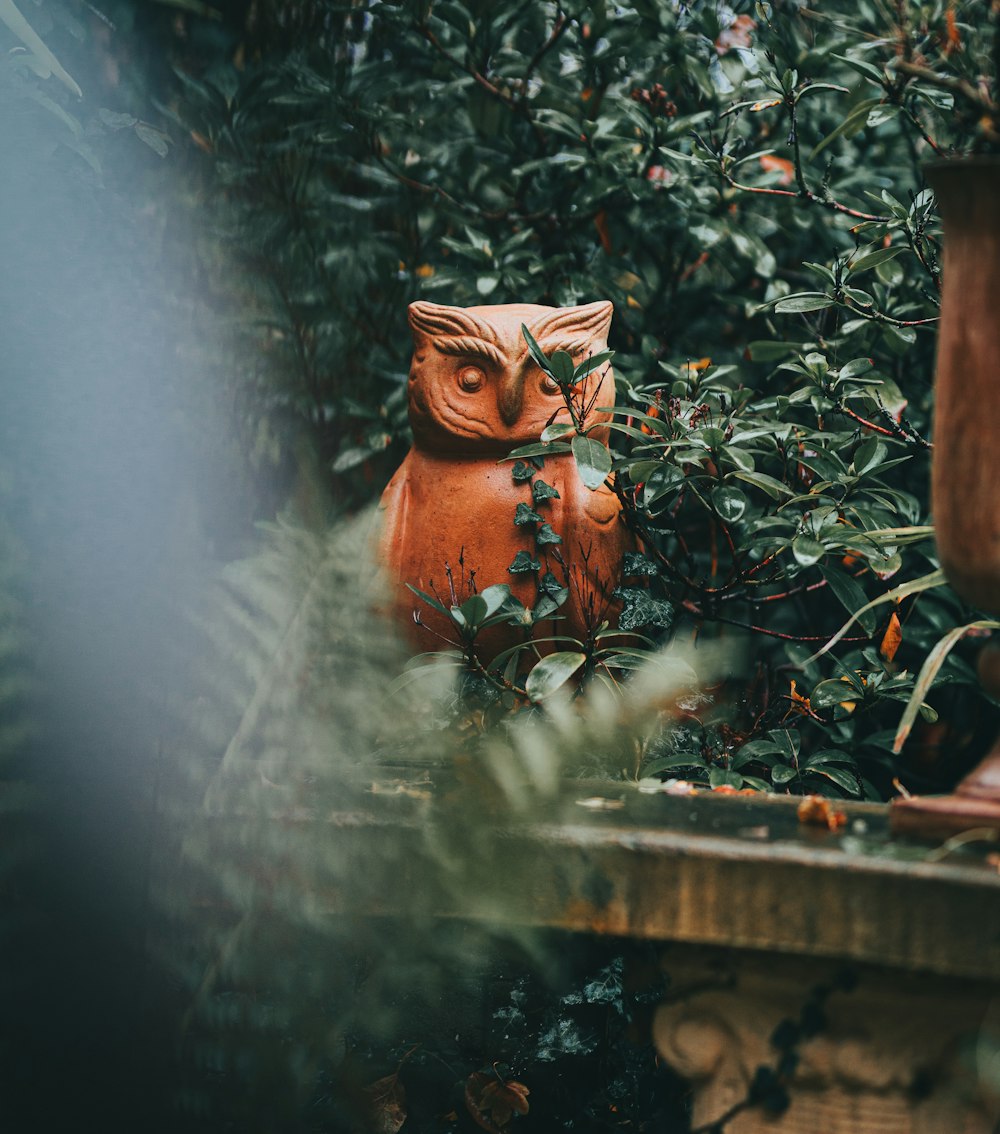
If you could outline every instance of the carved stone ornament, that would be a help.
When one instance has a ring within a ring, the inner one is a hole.
[[[710,954],[700,963],[679,966],[667,955],[663,963],[670,975],[671,1002],[657,1008],[652,1037],[662,1061],[693,1084],[692,1130],[744,1134],[993,1134],[1000,1112],[1000,1078],[997,1073],[1000,1019],[986,986],[925,976],[861,968],[850,991],[835,988],[839,963],[771,956],[736,956],[729,965],[715,963]],[[754,1081],[765,1083],[760,1102],[746,1105]],[[768,1083],[775,1084],[780,1105],[768,1110]]]
[[[570,422],[559,387],[531,358],[521,328],[525,324],[546,354],[567,350],[576,364],[605,349],[613,309],[610,301],[563,309],[524,304],[462,308],[421,301],[409,305],[409,320],[415,343],[407,390],[414,445],[382,496],[379,560],[389,571],[394,619],[420,650],[442,649],[441,637],[454,640],[455,626],[404,586],[410,584],[450,608],[492,584],[505,583],[529,611],[537,605],[540,587],[569,589],[557,619],[544,621],[534,632],[540,638],[557,634],[580,639],[617,609],[611,594],[618,583],[624,549],[632,545],[616,497],[606,485],[592,492],[582,483],[572,455],[547,456],[540,470],[522,468],[517,480],[507,456],[513,448],[536,442],[549,422]],[[609,364],[587,377],[586,402],[591,404],[589,438],[606,445],[610,413],[599,410],[614,403],[614,378]],[[525,639],[521,628],[505,626],[487,629],[478,640],[485,657]]]

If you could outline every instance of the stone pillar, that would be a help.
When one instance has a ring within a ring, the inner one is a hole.
[[[748,953],[685,950],[669,950],[662,961],[670,981],[670,997],[656,1011],[653,1026],[654,1045],[665,1062],[693,1085],[692,1131],[746,1134],[994,1134],[1000,1114],[1000,1007],[992,1003],[992,989],[977,983],[866,968],[845,969],[841,962]]]

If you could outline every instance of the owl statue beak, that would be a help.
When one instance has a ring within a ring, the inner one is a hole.
[[[522,409],[525,378],[525,368],[521,367],[504,376],[499,388],[497,401],[499,413],[503,423],[509,427],[513,427],[519,419]]]

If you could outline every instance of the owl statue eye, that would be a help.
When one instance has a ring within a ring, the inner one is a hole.
[[[463,390],[471,393],[479,391],[482,387],[485,381],[485,374],[481,368],[474,366],[465,366],[458,373],[458,383]]]
[[[551,375],[543,374],[542,380],[540,385],[543,392],[547,394],[554,394],[559,392],[559,385]]]

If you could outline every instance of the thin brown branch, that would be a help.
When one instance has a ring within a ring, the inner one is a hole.
[[[717,614],[707,615],[703,612],[693,603],[685,602],[683,606],[688,612],[712,621],[719,622],[786,641],[799,642],[825,642],[829,640],[829,635],[816,636],[789,634],[722,616]],[[841,639],[842,642],[856,642],[869,641],[867,635]]]
[[[903,106],[902,109],[905,117],[917,130],[924,141],[929,145],[936,155],[943,156],[944,152],[929,134],[924,127],[915,113],[908,107]]]
[[[445,48],[431,28],[425,22],[421,22],[416,25],[419,34],[445,59],[458,69],[469,75],[479,85],[492,96],[514,110],[520,110],[518,102],[513,98],[499,89],[475,68],[455,56]]]
[[[805,586],[796,587],[787,591],[759,598],[755,597],[747,600],[755,604],[759,604],[781,600],[800,594],[817,590],[827,586],[827,580],[824,580]]]
[[[738,191],[761,195],[769,195],[801,200],[851,217],[858,220],[882,223],[887,223],[893,218],[867,213],[853,209],[831,198],[821,196],[810,190],[788,190],[746,185],[737,181],[724,168],[720,167],[720,173],[729,185]]]
[[[433,31],[424,20],[416,24],[418,33],[445,59],[453,66],[467,74],[486,92],[509,109],[518,114],[528,123],[540,146],[544,148],[546,144],[546,138],[532,115],[524,98],[518,99],[501,90],[476,68],[452,54],[440,41]]]
[[[535,70],[545,56],[558,42],[569,25],[569,21],[563,11],[558,9],[552,32],[548,38],[538,49],[529,61],[521,80],[521,93],[522,101],[526,96],[529,82]]]
[[[870,305],[862,303],[845,294],[837,295],[837,300],[853,312],[870,321],[882,323],[896,327],[916,327],[937,324],[940,320],[939,316],[922,319],[910,320],[902,320],[889,316]]]
[[[852,419],[864,427],[882,435],[892,437],[898,436],[893,430],[876,424],[866,419],[858,414],[842,403],[839,403],[835,408],[846,416]]]
[[[966,101],[991,117],[996,117],[1000,112],[1000,108],[988,95],[966,80],[953,76],[940,74],[925,66],[904,60],[898,60],[895,64],[896,69],[909,76],[960,96]]]

